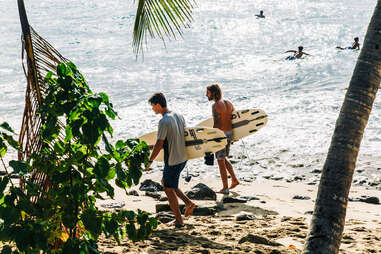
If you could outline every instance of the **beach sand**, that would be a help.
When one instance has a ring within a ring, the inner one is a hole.
[[[249,196],[259,198],[245,203],[222,203],[223,194],[217,194],[217,201],[193,201],[199,206],[223,206],[224,210],[210,216],[192,216],[185,220],[186,227],[179,229],[163,224],[159,224],[158,228],[148,240],[134,243],[126,239],[122,240],[120,247],[111,239],[102,238],[99,243],[100,249],[103,253],[256,253],[301,253],[313,211],[318,185],[309,185],[305,183],[291,183],[269,180],[256,180],[252,182],[243,182],[232,191],[229,196]],[[349,202],[347,210],[346,223],[343,236],[340,253],[381,253],[381,209],[380,205],[357,202]],[[136,186],[131,189],[138,190],[139,196],[128,196],[121,190],[116,190],[115,201],[125,203],[124,209],[131,210],[141,209],[154,214],[156,204],[164,203],[147,196]],[[190,189],[198,183],[203,183],[214,190],[218,190],[222,187],[219,178],[210,178],[195,177],[188,183],[180,179],[180,187],[184,192]],[[362,195],[379,196],[379,191],[356,186],[351,188],[350,197],[355,198]],[[160,183],[161,172],[144,174],[141,182],[145,179],[151,179]],[[242,221],[236,220],[236,215],[248,214],[251,219]],[[112,200],[98,201],[99,206]],[[305,199],[293,199],[297,195]],[[165,192],[159,192],[163,197]]]

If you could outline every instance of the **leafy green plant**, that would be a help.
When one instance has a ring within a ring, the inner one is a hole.
[[[0,179],[0,242],[15,242],[17,250],[12,252],[10,246],[5,246],[1,253],[38,253],[42,251],[48,253],[99,253],[97,243],[99,237],[103,232],[106,237],[112,237],[118,242],[126,236],[133,241],[145,239],[157,228],[157,221],[145,212],[140,210],[136,213],[132,211],[122,210],[111,212],[100,211],[95,205],[96,199],[114,198],[114,188],[109,182],[113,180],[118,187],[126,189],[139,182],[144,166],[148,161],[149,149],[145,143],[140,143],[138,139],[118,140],[113,146],[107,138],[114,132],[108,120],[118,117],[106,93],[93,93],[82,75],[73,63],[59,63],[56,73],[49,72],[44,79],[47,87],[44,103],[40,111],[43,122],[40,131],[42,147],[39,152],[32,155],[29,161],[11,160],[8,165],[14,170]],[[8,133],[0,132],[0,158],[7,152],[7,144],[16,149],[18,145]],[[46,175],[49,186],[47,190],[32,176],[35,168]],[[21,175],[24,179],[23,188],[10,184],[10,173]],[[13,134],[8,124],[2,124],[0,127]]]

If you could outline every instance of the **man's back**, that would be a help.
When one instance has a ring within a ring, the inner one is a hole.
[[[183,162],[187,159],[185,149],[185,140],[184,135],[185,121],[183,117],[179,114],[172,112],[166,112],[163,116],[159,123],[158,139],[164,139],[164,152],[165,152],[164,156],[165,162],[169,165],[176,165]]]
[[[218,100],[213,106],[214,127],[223,130],[224,132],[231,131],[232,129],[232,120],[231,122],[232,113],[234,110],[234,108],[231,102],[227,100]]]

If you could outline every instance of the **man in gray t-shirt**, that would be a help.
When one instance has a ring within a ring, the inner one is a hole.
[[[164,190],[168,198],[169,204],[174,214],[176,219],[174,223],[175,227],[183,227],[184,225],[179,208],[178,197],[183,200],[186,206],[184,216],[187,217],[191,215],[196,205],[179,189],[178,185],[181,172],[184,168],[187,161],[185,146],[185,139],[184,135],[185,121],[181,115],[168,110],[166,100],[162,93],[156,93],[148,100],[155,114],[160,114],[163,116],[159,123],[157,140],[150,157],[149,163],[146,168],[148,172],[151,164],[163,147],[164,149],[164,166],[162,182],[164,186]]]
[[[182,163],[186,161],[185,141],[184,134],[185,122],[184,118],[179,114],[170,111],[166,111],[159,123],[157,139],[160,140],[164,140],[164,146],[163,144],[164,152],[164,158],[165,164],[171,166],[176,165]]]

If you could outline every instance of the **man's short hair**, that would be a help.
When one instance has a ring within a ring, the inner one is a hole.
[[[222,93],[221,89],[218,84],[211,84],[207,86],[207,90],[211,92],[212,99],[217,101],[221,99],[222,97]]]
[[[148,101],[151,105],[153,104],[157,104],[162,105],[160,106],[164,108],[168,106],[167,105],[166,99],[164,95],[165,94],[158,92],[160,93],[156,93],[152,95]]]
[[[299,50],[303,50],[303,46],[299,46],[298,48]]]

